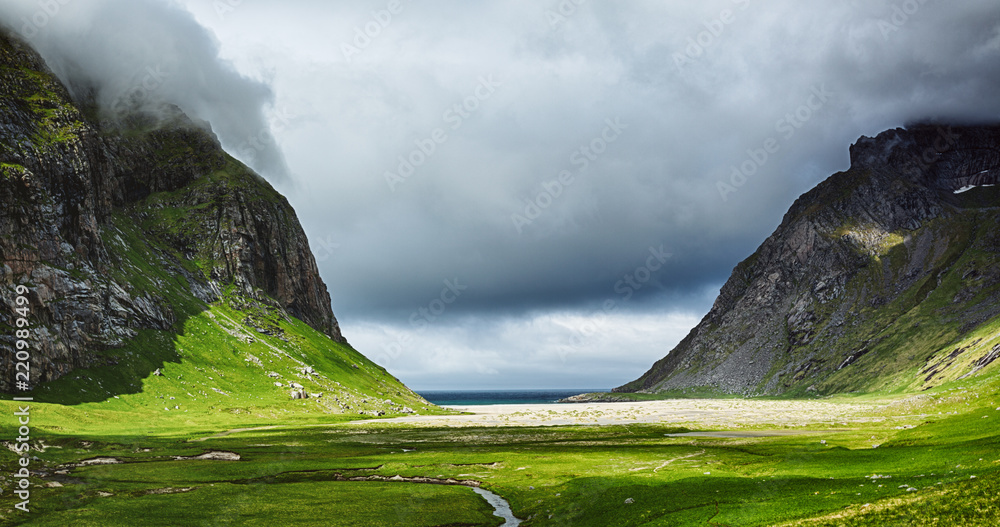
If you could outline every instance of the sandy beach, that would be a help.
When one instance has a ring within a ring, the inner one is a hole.
[[[673,424],[696,424],[701,427],[735,428],[765,426],[783,427],[816,424],[840,425],[883,420],[874,412],[884,407],[877,404],[844,403],[813,401],[708,400],[675,400],[612,403],[451,406],[447,407],[461,412],[465,415],[437,416],[416,415],[383,420],[366,420],[358,423],[404,423],[415,426],[456,427],[487,426],[624,425],[642,423]]]

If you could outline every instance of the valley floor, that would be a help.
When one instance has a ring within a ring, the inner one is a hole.
[[[503,524],[489,503],[468,487],[480,487],[504,497],[523,526],[713,526],[1000,525],[1000,509],[994,500],[1000,487],[1000,390],[970,383],[926,394],[877,398],[858,397],[811,401],[733,400],[673,400],[626,403],[465,407],[466,414],[331,423],[318,414],[292,423],[260,420],[222,429],[169,427],[158,433],[72,431],[71,421],[35,433],[42,440],[33,467],[31,513],[15,511],[9,490],[16,460],[9,451],[0,455],[0,525],[61,526],[199,526],[203,525],[298,526],[497,526]],[[4,414],[11,404],[0,401]]]
[[[817,423],[860,423],[886,420],[878,413],[886,407],[878,402],[858,403],[811,401],[780,401],[725,399],[678,399],[670,400],[613,403],[450,406],[446,407],[463,413],[463,415],[423,415],[400,417],[387,420],[369,420],[362,423],[403,423],[415,426],[544,426],[570,425],[689,424],[699,427],[753,427],[769,425],[791,427]]]

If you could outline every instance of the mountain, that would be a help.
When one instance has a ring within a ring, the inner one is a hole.
[[[921,390],[981,372],[1000,356],[1000,186],[1000,127],[919,125],[884,132],[873,138],[864,137],[851,147],[850,170],[834,175],[796,200],[775,232],[752,255],[737,266],[709,312],[685,339],[638,379],[613,391],[758,395],[799,395],[882,390]]]
[[[34,51],[14,37],[0,36],[0,300],[7,306],[0,318],[0,393],[22,392],[15,384],[16,285],[27,286],[32,396],[41,401],[64,402],[97,401],[150,388],[203,392],[235,406],[250,405],[248,392],[257,406],[291,400],[290,389],[330,395],[320,405],[328,412],[390,411],[427,403],[347,344],[332,311],[330,297],[293,208],[266,181],[223,151],[207,124],[194,122],[176,108],[161,108],[156,116],[138,111],[123,120],[101,120],[102,110],[74,99]]]

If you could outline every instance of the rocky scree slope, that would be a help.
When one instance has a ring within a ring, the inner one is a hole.
[[[177,112],[168,124],[135,116],[127,130],[97,123],[96,111],[77,105],[35,52],[15,38],[0,34],[0,301],[7,306],[0,315],[0,392],[12,393],[15,374],[13,364],[15,284],[30,287],[32,385],[52,381],[74,370],[116,363],[102,352],[122,346],[144,330],[182,331],[184,319],[223,299],[245,310],[244,324],[262,334],[273,333],[281,328],[254,313],[278,312],[283,319],[298,318],[336,343],[345,344],[305,235],[289,203],[261,178],[225,153],[212,133]]]
[[[922,390],[953,380],[994,370],[1000,350],[1000,186],[1000,126],[959,127],[918,125],[861,138],[851,149],[851,168],[828,179],[793,203],[777,230],[748,258],[736,267],[708,314],[681,343],[640,378],[614,391],[619,392],[664,392],[680,394],[799,395],[882,390]]]

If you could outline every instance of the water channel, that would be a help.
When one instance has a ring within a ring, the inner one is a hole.
[[[515,527],[520,525],[521,520],[515,517],[509,504],[504,498],[490,491],[477,487],[473,487],[473,491],[482,496],[495,510],[494,515],[502,518],[506,521],[500,527]]]

